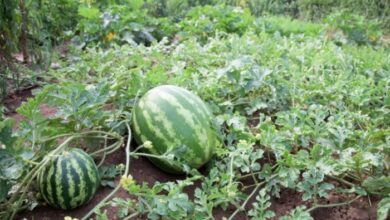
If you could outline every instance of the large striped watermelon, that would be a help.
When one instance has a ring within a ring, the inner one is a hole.
[[[152,148],[144,148],[148,153],[160,155],[167,151],[168,147],[176,149],[184,146],[185,151],[181,153],[180,159],[192,168],[198,168],[210,160],[213,154],[215,149],[219,143],[216,132],[212,124],[212,114],[204,102],[199,97],[185,89],[176,86],[168,85],[164,85],[152,89],[143,96],[139,100],[133,109],[132,118],[132,125],[136,141],[140,144],[150,141],[152,144]],[[181,164],[174,163],[171,161],[153,158],[149,158],[155,165],[167,172],[174,173],[183,173]]]
[[[57,208],[61,208],[67,210],[75,208],[89,201],[94,195],[100,183],[100,179],[97,167],[95,163],[91,157],[81,149],[73,148],[68,151],[64,151],[54,159],[41,172],[38,177],[38,183],[41,194],[47,203]]]

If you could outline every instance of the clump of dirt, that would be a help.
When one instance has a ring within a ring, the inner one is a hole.
[[[301,196],[302,194],[298,192],[291,189],[285,189],[281,190],[280,195],[277,199],[277,197],[272,198],[272,202],[271,209],[272,210],[277,214],[274,218],[275,220],[280,218],[281,216],[288,215],[290,212],[292,210],[299,206],[304,205],[307,207],[307,203],[306,203],[301,200]]]
[[[25,101],[29,98],[33,96],[32,94],[32,90],[38,87],[34,86],[29,88],[28,88],[8,94],[8,96],[4,98],[3,97],[2,104],[6,107],[5,111],[6,110],[5,114],[9,116],[10,115],[14,114],[16,109]]]

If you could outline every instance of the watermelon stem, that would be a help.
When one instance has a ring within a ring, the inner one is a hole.
[[[138,214],[139,216],[139,212],[135,212],[133,213],[127,217],[122,220],[128,220],[133,218],[137,216]]]
[[[136,153],[137,152],[145,146],[143,145],[141,145],[137,147],[132,153]]]
[[[108,132],[95,130],[90,130],[92,131],[86,131],[75,133],[69,133],[61,134],[44,139],[41,141],[40,141],[41,143],[53,140],[64,137],[70,136],[81,137],[85,137],[90,134],[97,134],[96,138],[97,137],[102,137],[102,135],[105,135],[110,136],[114,139],[118,139],[122,138],[121,136],[115,133]]]
[[[27,159],[23,159],[23,161],[30,164],[37,165],[40,163],[38,162],[37,162]]]
[[[251,193],[242,204],[241,206],[237,208],[233,214],[228,218],[228,220],[232,220],[240,211],[245,210],[245,207],[246,205],[256,192],[258,191],[259,187],[260,187],[270,180],[278,176],[276,173],[269,178],[261,182],[256,182],[255,184],[243,187],[242,189],[243,191],[251,187],[255,187]]]
[[[111,145],[104,149],[100,149],[96,151],[91,153],[90,155],[93,156],[95,156],[103,152],[106,152],[107,155],[112,153],[116,151],[123,143],[123,138],[120,139],[120,140]]]
[[[234,218],[240,211],[244,210],[244,208],[249,201],[262,185],[265,184],[265,181],[261,182],[260,182],[251,193],[247,198],[242,204],[239,208],[237,208],[233,214],[227,219],[229,220],[233,220]]]
[[[167,159],[167,153],[165,153],[161,155],[157,155],[145,153],[135,153],[133,152],[129,155],[134,156],[138,156],[136,157],[141,156],[154,158],[161,159]]]
[[[240,180],[243,179],[250,177],[254,177],[254,176],[263,172],[264,171],[259,171],[255,172],[252,172],[248,174],[243,175],[238,177]],[[278,164],[274,164],[276,165],[272,166],[272,170],[275,170],[276,167],[278,167]],[[275,177],[270,177],[270,179],[273,178]]]
[[[359,196],[355,197],[355,198],[345,202],[340,203],[324,204],[315,204],[310,208],[306,211],[309,212],[310,212],[318,208],[328,208],[340,206],[348,205],[352,203],[362,197],[360,194]]]
[[[131,129],[128,123],[129,122],[126,122],[126,126],[128,131],[128,138],[126,146],[126,164],[125,175],[127,176],[129,172],[130,158],[130,147],[132,135]]]
[[[87,220],[90,216],[94,214],[97,209],[101,209],[99,208],[104,205],[121,187],[121,185],[119,184],[111,191],[112,192],[108,195],[102,200],[93,208],[85,215],[80,219],[83,220]],[[130,156],[130,148],[132,135],[130,127],[127,121],[126,120],[126,125],[128,132],[128,136],[126,146],[126,166],[125,171],[123,175],[127,176],[129,172]],[[117,145],[120,146],[121,146],[121,144]]]
[[[327,177],[331,178],[340,182],[351,187],[355,187],[355,184],[352,183],[344,179],[337,177],[338,176],[327,175]]]
[[[106,158],[107,152],[107,136],[104,136],[104,143],[103,154],[102,158],[97,166],[98,167],[100,167],[104,162]]]
[[[242,189],[244,191],[250,188],[263,184],[265,181],[261,181],[263,182],[257,182],[254,184],[243,186]],[[269,181],[274,178],[278,176],[279,175],[275,174],[273,175],[267,179],[265,180],[268,181]]]

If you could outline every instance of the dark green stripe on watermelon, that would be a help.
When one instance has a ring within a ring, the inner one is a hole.
[[[61,180],[62,191],[61,195],[64,201],[64,203],[61,203],[61,208],[69,210],[70,208],[71,210],[70,202],[71,198],[69,198],[69,190],[68,190],[70,186],[68,176],[67,168],[67,159],[63,159],[65,160],[62,160],[60,166],[62,167]],[[59,184],[58,182],[57,184]],[[65,171],[67,172],[64,172]]]
[[[59,204],[58,198],[57,195],[57,186],[58,188],[56,181],[56,175],[58,168],[57,163],[62,159],[58,158],[57,157],[52,165],[53,167],[54,165],[54,169],[53,174],[52,176],[48,176],[49,183],[51,187],[52,192],[52,196],[51,196],[49,201],[46,201],[50,204],[57,208],[61,208]],[[42,177],[43,178],[45,179],[45,177]],[[49,202],[52,201],[52,203]],[[44,174],[42,175],[44,176]]]
[[[86,164],[88,163],[82,163],[85,161],[77,155],[77,157],[75,154],[75,157],[80,167],[83,172],[84,180],[86,183],[86,187],[84,190],[82,189],[81,193],[85,193],[85,198],[89,198],[89,199],[87,199],[88,202],[90,198],[92,198],[92,197],[96,190],[97,189],[93,187],[89,187],[87,186],[92,186],[97,183],[93,183],[88,174],[88,169],[90,169]]]
[[[70,167],[70,171],[69,171],[73,178],[74,184],[74,195],[72,196],[77,196],[81,194],[82,193],[81,189],[80,184],[76,184],[76,183],[80,183],[81,179],[81,176],[77,173],[76,168],[71,165]],[[72,207],[76,207],[81,205],[82,204],[82,200],[77,200],[79,201],[73,201],[74,204],[71,204]],[[73,160],[75,160],[74,157]]]

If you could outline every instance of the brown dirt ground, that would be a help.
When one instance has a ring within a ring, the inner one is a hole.
[[[371,199],[371,207],[367,196],[347,206],[328,208],[324,208],[315,210],[311,213],[313,218],[317,220],[327,220],[331,219],[338,220],[372,220],[376,219],[376,206],[378,199]],[[113,189],[105,187],[100,187],[95,196],[88,204],[70,211],[65,211],[45,206],[38,207],[31,211],[26,211],[18,215],[17,219],[40,220],[63,220],[65,216],[71,216],[75,218],[80,218],[90,210],[109,193]],[[185,178],[182,176],[177,176],[165,173],[158,169],[145,158],[131,159],[130,173],[138,183],[147,182],[151,184],[157,181],[161,182],[172,181]],[[271,208],[276,214],[275,220],[288,213],[293,209],[300,205],[310,206],[310,204],[306,203],[301,200],[301,193],[288,189],[283,189],[280,194],[280,198],[272,198],[272,204]],[[3,104],[8,107],[7,116],[14,118],[17,122],[15,128],[16,129],[17,123],[24,118],[14,111],[23,101],[32,96],[30,90],[25,90],[3,100]],[[122,149],[108,156],[105,162],[107,164],[116,164],[125,163],[124,149]],[[345,197],[332,191],[328,199],[321,200],[321,203],[326,204],[345,201]],[[234,209],[223,210],[220,208],[215,209],[215,218],[220,219],[233,213]],[[41,105],[41,113],[46,116],[50,116],[56,113],[56,110],[45,105]],[[116,216],[116,209],[113,207],[106,207],[105,209],[110,219],[118,219]],[[200,184],[198,183],[193,186],[187,187],[185,190],[192,199],[194,190]],[[124,198],[131,198],[125,190],[121,190],[114,196]],[[244,211],[236,215],[235,219],[240,220],[249,219]],[[254,198],[248,203],[247,208],[249,208],[254,200]],[[146,219],[142,216],[137,219]],[[119,177],[115,179],[118,184]]]

